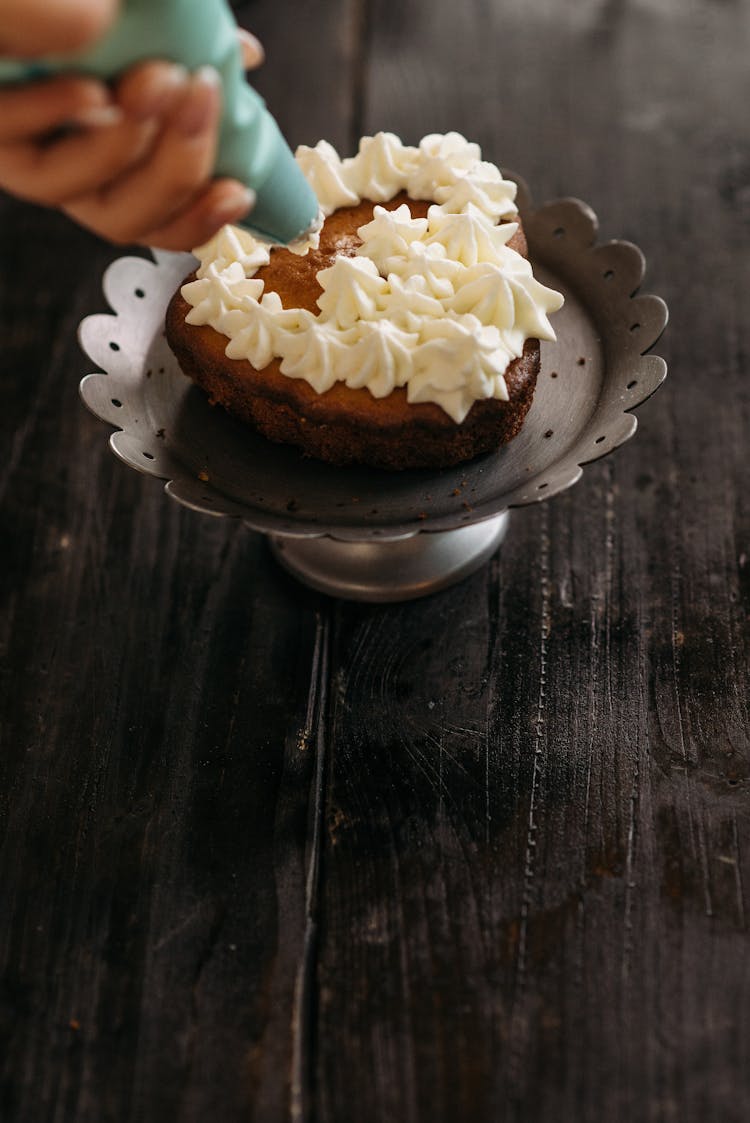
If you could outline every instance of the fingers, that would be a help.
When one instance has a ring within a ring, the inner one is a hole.
[[[251,210],[255,200],[255,193],[234,180],[219,180],[213,182],[195,199],[188,204],[182,211],[163,227],[146,232],[139,240],[148,246],[177,251],[191,249],[206,242],[225,224],[238,222]]]
[[[76,77],[62,77],[0,89],[0,145],[19,142],[44,135],[61,126],[78,121],[84,123],[89,116],[112,106],[111,94],[103,84],[92,79]]]
[[[80,195],[102,187],[125,172],[148,152],[158,132],[158,126],[154,121],[139,122],[127,119],[117,107],[105,107],[96,111],[98,123],[93,123],[91,128],[65,136],[46,146],[35,143],[22,143],[6,146],[2,155],[2,181],[7,189],[35,202],[47,205],[60,205]]]
[[[28,84],[0,92],[0,184],[24,198],[48,205],[60,205],[82,195],[89,195],[111,183],[148,155],[161,129],[161,118],[188,93],[189,77],[184,68],[163,62],[145,64],[132,69],[118,84],[116,95],[101,83],[79,78],[65,78]],[[75,124],[78,128],[56,136],[55,130]]]
[[[208,215],[215,205],[226,203],[234,218],[249,206],[250,200],[238,184],[231,207],[227,201],[226,186],[215,195],[202,196],[208,187],[216,157],[217,129],[221,106],[218,75],[205,67],[191,78],[184,93],[178,99],[151,150],[140,162],[99,191],[68,201],[64,209],[79,222],[117,242],[147,241],[152,234],[164,235],[172,244],[179,240],[183,250],[200,243],[204,230],[213,222],[214,230],[227,221],[226,208],[210,219]],[[196,236],[189,233],[194,225]]]
[[[46,0],[2,0],[0,7],[0,56],[19,58],[33,58],[49,54],[62,54],[83,48],[102,36],[111,24],[119,8],[118,0],[55,0],[54,4]]]
[[[69,212],[87,225],[93,225],[106,216],[112,241],[139,241],[144,233],[165,225],[209,179],[215,162],[218,122],[220,111],[220,88],[215,70],[203,69],[192,77],[160,134],[159,140],[148,157],[95,196],[69,207]]]
[[[165,62],[147,62],[134,68],[119,80],[114,91],[90,78],[71,77],[40,81],[0,91],[0,186],[36,203],[60,206],[81,224],[114,242],[142,242],[171,249],[188,249],[207,240],[222,224],[239,220],[253,206],[254,194],[232,179],[213,182],[221,109],[221,92],[218,73],[206,67],[191,76],[183,67]],[[249,34],[243,48],[245,61],[258,65],[263,51]]]
[[[265,51],[260,41],[250,32],[243,28],[237,28],[237,34],[240,44],[244,68],[247,70],[252,70],[262,65],[265,59]]]
[[[151,61],[135,66],[119,79],[116,90],[116,100],[118,105],[126,114],[135,119],[144,120],[156,117],[168,116],[178,102],[187,92],[190,76],[186,68],[180,65],[158,61]]]

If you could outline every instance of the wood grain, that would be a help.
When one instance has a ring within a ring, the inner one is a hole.
[[[605,236],[631,236],[652,260],[648,281],[670,301],[673,322],[661,348],[674,372],[665,390],[640,411],[644,427],[633,442],[546,509],[519,513],[496,567],[426,604],[355,619],[342,634],[345,691],[332,736],[332,816],[321,981],[321,1119],[342,1119],[360,1072],[369,1069],[373,1089],[358,1114],[365,1119],[742,1119],[750,1108],[746,889],[748,856],[747,433],[746,337],[737,300],[747,280],[748,216],[737,205],[747,179],[748,125],[731,90],[747,87],[731,37],[747,40],[747,13],[711,7],[562,6],[538,2],[514,11],[498,5],[376,4],[371,19],[366,130],[388,127],[414,142],[425,131],[453,126],[480,140],[487,155],[523,173],[539,198],[579,193],[600,211]],[[342,1027],[356,1063],[336,1063]],[[701,54],[700,99],[688,93]],[[337,984],[342,976],[362,980],[359,993]],[[420,642],[434,644],[434,663],[422,653]]]
[[[79,319],[104,307],[99,278],[115,252],[52,213],[0,199],[0,421],[6,453],[0,471],[0,918],[0,1117],[4,1123],[188,1123],[204,1117],[228,1123],[415,1123],[601,1123],[744,1123],[750,1114],[750,772],[748,661],[750,518],[747,481],[750,132],[746,110],[750,9],[741,3],[581,3],[424,0],[282,4],[259,0],[238,9],[268,49],[257,83],[294,144],[325,138],[351,152],[359,132],[388,127],[408,140],[456,127],[529,181],[537,199],[578,194],[600,214],[603,237],[630,237],[647,253],[647,287],[668,299],[672,322],[658,350],[671,364],[667,385],[640,410],[638,435],[557,500],[516,513],[502,553],[466,583],[420,602],[382,608],[331,602],[302,590],[277,569],[257,535],[183,510],[109,454],[106,429],[79,405],[76,383],[91,368],[74,343]]]

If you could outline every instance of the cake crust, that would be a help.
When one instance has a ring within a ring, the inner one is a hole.
[[[210,402],[219,404],[271,440],[296,445],[306,454],[338,465],[361,463],[391,469],[446,467],[474,457],[509,441],[518,434],[531,405],[540,363],[539,342],[527,339],[522,356],[512,361],[504,374],[510,400],[487,399],[475,402],[465,420],[458,425],[440,406],[432,402],[408,403],[406,389],[398,388],[384,398],[375,398],[367,388],[352,389],[340,381],[320,395],[304,380],[282,375],[278,358],[259,371],[247,361],[227,358],[225,337],[209,326],[189,325],[184,321],[191,308],[178,289],[169,305],[166,317],[166,337],[184,373],[196,382],[208,395]],[[361,241],[355,231],[371,220],[375,203],[364,201],[353,207],[342,208],[326,219],[318,249],[301,258],[284,249],[274,250],[269,264],[258,269],[254,277],[264,281],[265,291],[277,291],[284,308],[300,307],[317,314],[316,300],[322,291],[316,273],[332,264],[337,255],[353,256]],[[430,202],[412,200],[402,193],[383,205],[392,210],[406,201],[414,218],[426,216]],[[526,256],[526,240],[520,227],[508,244]]]

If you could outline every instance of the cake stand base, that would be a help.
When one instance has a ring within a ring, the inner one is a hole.
[[[272,552],[281,565],[304,584],[329,595],[359,601],[382,603],[403,601],[434,593],[463,579],[482,566],[500,545],[507,531],[510,514],[506,511],[495,517],[464,528],[441,532],[422,532],[407,538],[356,542],[336,540],[330,537],[296,538],[285,536],[269,536]]]

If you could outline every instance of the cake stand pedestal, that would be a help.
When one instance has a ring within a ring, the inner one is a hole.
[[[104,276],[104,292],[114,313],[88,316],[79,328],[82,347],[101,369],[81,381],[82,400],[99,417],[117,428],[109,440],[115,453],[132,468],[166,480],[166,493],[183,505],[205,514],[234,518],[268,536],[275,558],[301,581],[327,594],[374,602],[401,601],[437,591],[471,574],[494,553],[507,531],[510,508],[548,499],[576,482],[584,465],[612,451],[635,433],[636,420],[630,411],[653,393],[667,374],[663,359],[646,353],[659,337],[667,321],[667,307],[657,295],[636,295],[646,265],[639,248],[623,241],[596,244],[597,219],[587,204],[568,198],[534,209],[524,185],[519,182],[519,206],[536,276],[565,294],[565,307],[555,316],[556,344],[542,343],[541,368],[534,401],[520,434],[510,444],[463,465],[437,471],[389,472],[358,467],[338,468],[303,458],[296,449],[270,443],[216,407],[182,374],[164,338],[164,314],[171,295],[196,263],[190,255],[154,252],[154,261],[130,256],[114,262]]]
[[[295,577],[318,591],[349,599],[372,602],[392,602],[412,599],[438,591],[468,576],[483,565],[499,547],[507,532],[510,513],[505,512],[488,520],[454,530],[418,534],[403,538],[382,539],[378,541],[339,541],[328,536],[312,539],[303,539],[271,535],[270,540],[271,550],[277,561]]]

